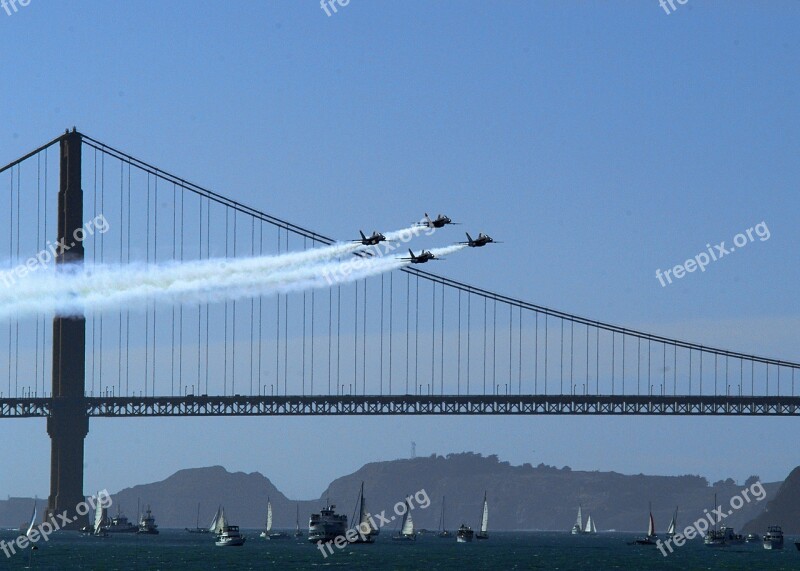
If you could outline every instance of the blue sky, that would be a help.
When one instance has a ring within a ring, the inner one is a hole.
[[[399,228],[425,211],[445,213],[506,243],[480,256],[456,256],[434,269],[450,277],[557,309],[693,341],[797,361],[798,212],[800,125],[800,4],[791,1],[714,3],[691,0],[668,16],[655,0],[628,2],[385,2],[353,0],[329,18],[316,1],[215,3],[90,1],[70,4],[33,0],[9,17],[0,9],[0,163],[4,164],[71,127],[245,203],[334,237],[347,238],[359,227]],[[759,474],[767,480],[782,479],[797,462],[788,447],[796,419],[566,418],[468,418],[93,420],[87,443],[87,489],[121,487],[162,478],[183,467],[222,464],[231,469],[263,472],[291,497],[317,497],[329,480],[369,461],[408,456],[412,438],[420,455],[475,450],[508,460],[637,473],[699,473],[713,479]],[[49,443],[42,420],[2,422],[5,461],[0,472],[0,495],[46,494]],[[654,270],[668,268],[764,220],[772,235],[669,286],[661,288]],[[227,446],[213,434],[223,430],[243,435],[241,443]],[[332,444],[323,434],[343,435]]]

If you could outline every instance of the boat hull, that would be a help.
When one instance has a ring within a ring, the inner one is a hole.
[[[237,538],[222,538],[215,541],[215,545],[219,547],[236,547],[243,546],[246,540],[244,537],[239,537]]]

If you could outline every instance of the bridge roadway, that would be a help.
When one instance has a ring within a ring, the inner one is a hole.
[[[763,416],[800,416],[800,396],[684,396],[654,395],[637,396],[623,395],[453,395],[323,396],[196,396],[174,397],[87,397],[82,399],[87,415],[93,417],[247,416],[396,415],[624,415]],[[48,417],[59,407],[73,404],[62,398],[2,398],[0,402],[0,418],[25,418]]]

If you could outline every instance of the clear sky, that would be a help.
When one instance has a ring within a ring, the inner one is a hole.
[[[0,163],[5,164],[71,127],[235,199],[330,236],[347,239],[358,227],[398,228],[428,212],[444,212],[505,242],[481,257],[455,256],[434,270],[456,279],[564,311],[706,344],[799,361],[797,300],[800,187],[800,2],[690,1],[668,15],[656,0],[573,2],[449,2],[352,0],[329,17],[315,0],[272,2],[31,2],[9,16],[0,8]],[[411,439],[421,455],[469,450],[497,454],[504,460],[636,473],[701,474],[713,479],[759,474],[767,480],[783,479],[797,463],[794,441],[797,419],[649,418],[388,418],[92,420],[87,444],[86,489],[115,489],[164,478],[179,468],[221,464],[232,470],[261,471],[292,498],[318,497],[329,480],[371,461],[409,456]],[[47,495],[50,446],[43,420],[1,421],[0,495]],[[668,268],[763,221],[771,236],[667,287],[661,287],[654,270]]]

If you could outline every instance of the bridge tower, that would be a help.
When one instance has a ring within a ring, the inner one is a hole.
[[[85,499],[83,491],[84,441],[88,431],[89,422],[85,404],[85,317],[63,317],[56,315],[53,320],[52,395],[53,408],[47,422],[47,430],[51,440],[51,469],[50,492],[48,503],[48,516],[66,510],[73,518],[75,507]],[[68,246],[67,251],[60,248],[56,257],[57,270],[66,263],[83,264],[84,248],[81,242],[74,239],[75,231],[83,226],[83,194],[81,184],[81,155],[82,135],[74,129],[60,139],[60,184],[58,198],[58,243]],[[73,524],[73,528],[81,527],[77,519]]]

